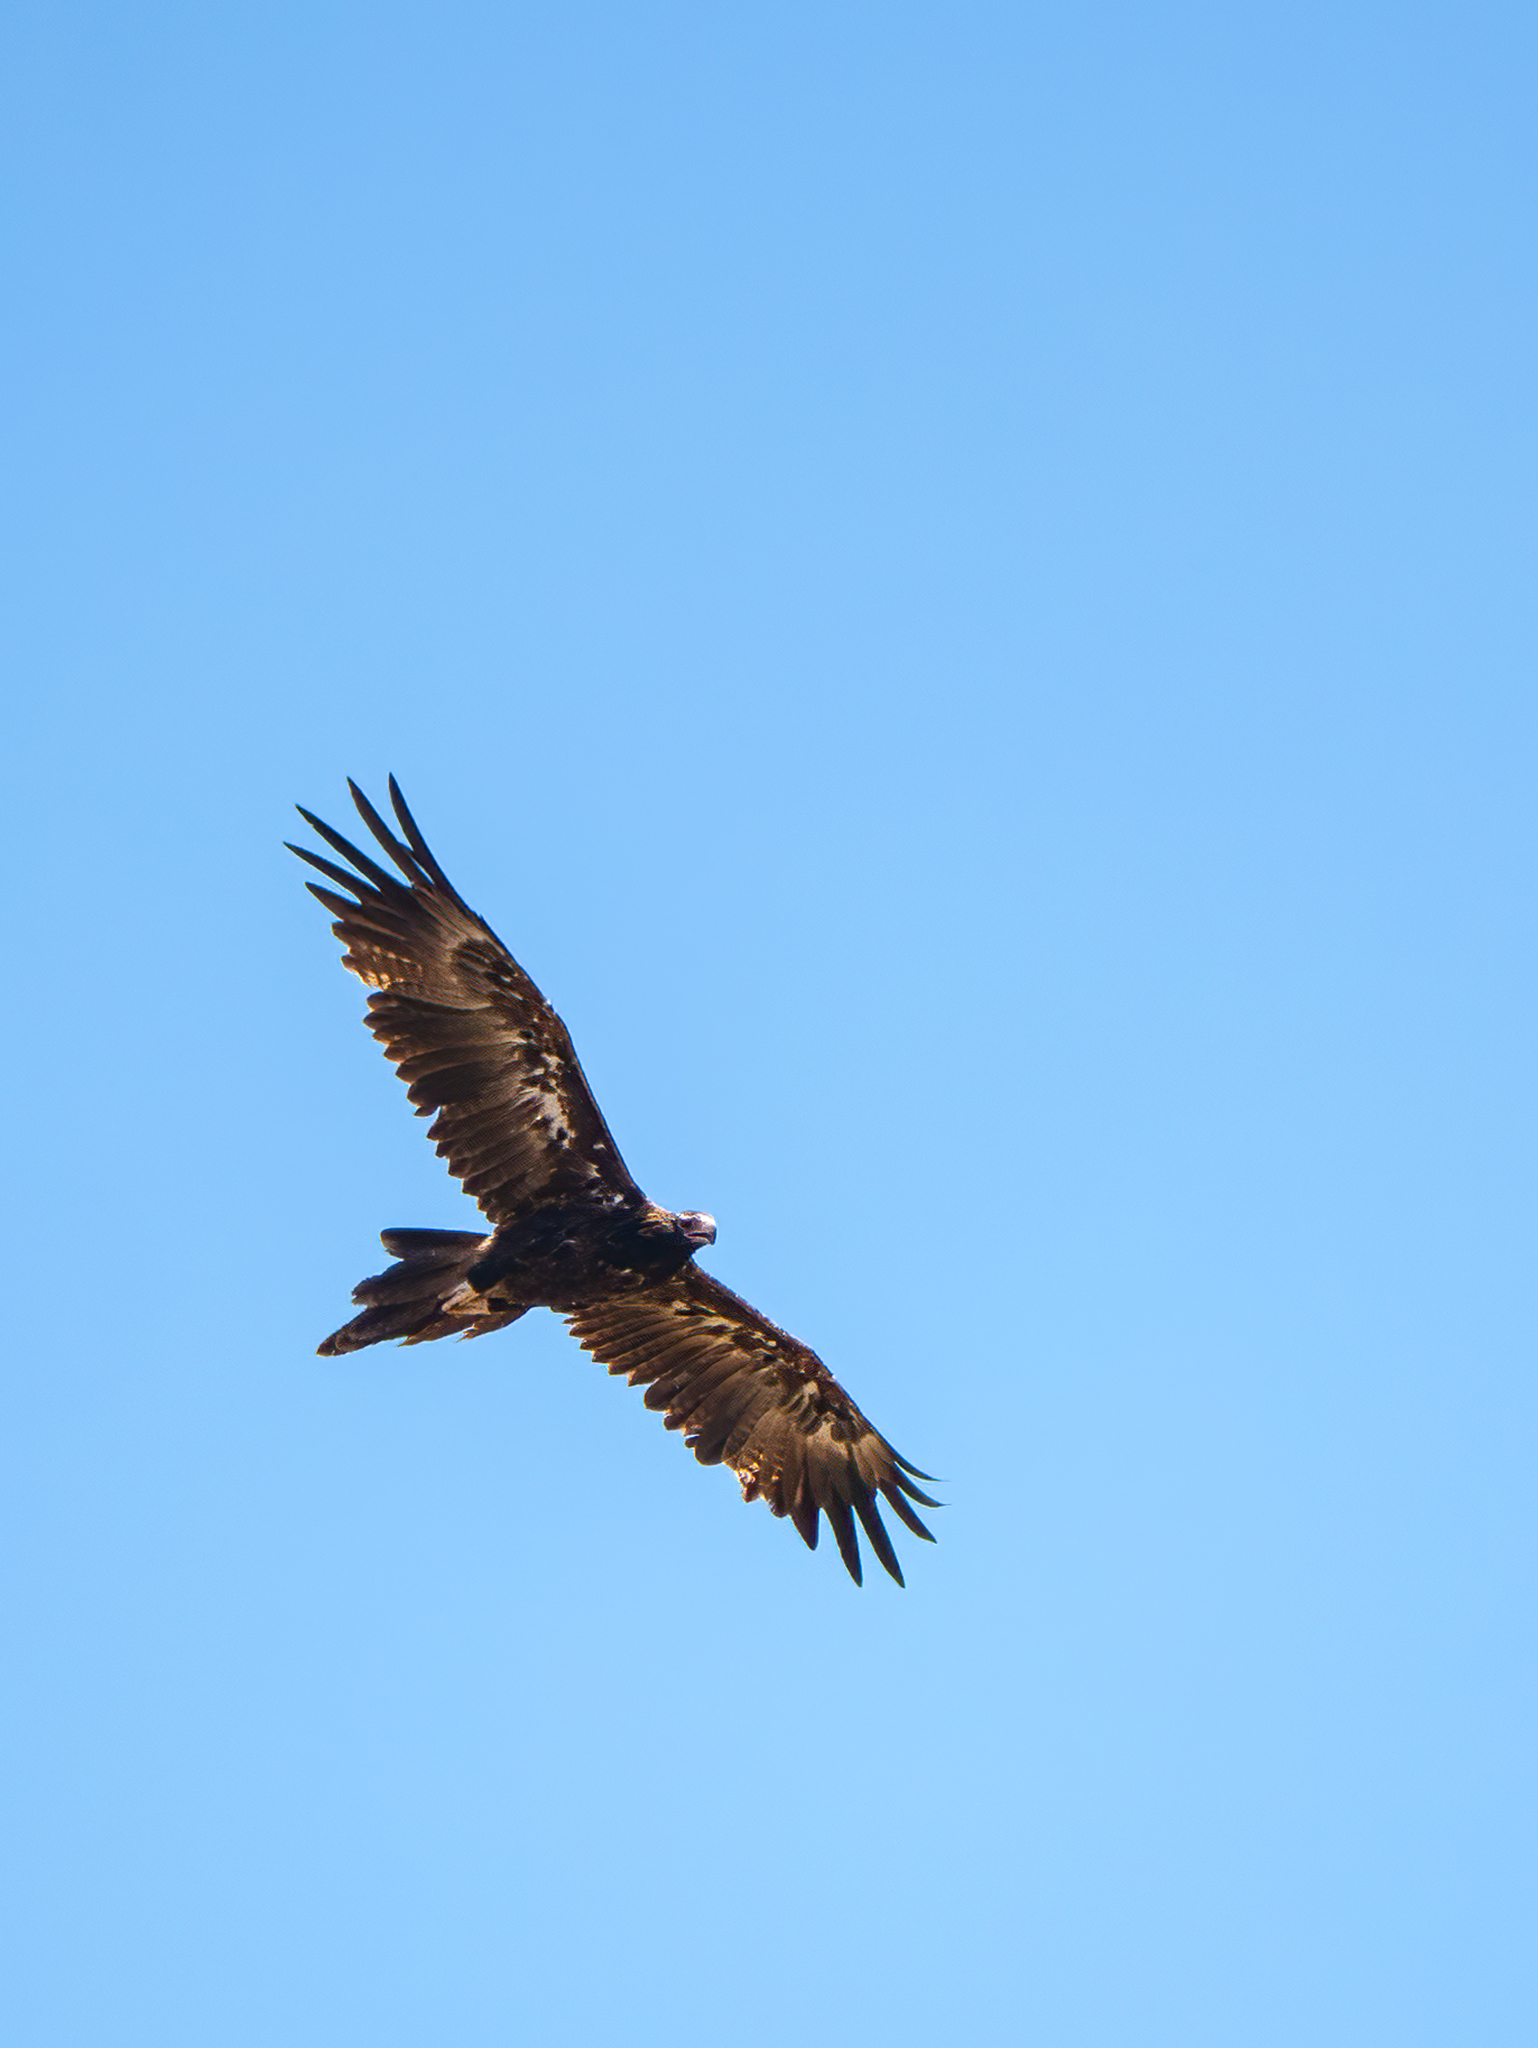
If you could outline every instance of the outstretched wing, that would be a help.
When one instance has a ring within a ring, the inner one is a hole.
[[[308,883],[313,894],[336,916],[333,930],[344,944],[344,965],[372,988],[367,1018],[422,1116],[438,1111],[430,1132],[439,1153],[493,1224],[507,1222],[540,1201],[582,1193],[621,1198],[639,1193],[592,1096],[564,1024],[501,942],[457,894],[426,844],[392,775],[389,795],[406,843],[396,838],[355,784],[348,784],[363,821],[405,879],[400,880],[303,808],[300,815],[356,873],[296,845],[289,849],[352,895]]]
[[[736,1472],[747,1500],[763,1497],[776,1516],[789,1516],[809,1547],[816,1547],[820,1514],[826,1514],[847,1569],[858,1584],[863,1579],[855,1517],[887,1572],[901,1585],[904,1580],[876,1501],[882,1495],[907,1528],[926,1540],[935,1540],[908,1502],[939,1506],[912,1482],[928,1476],[905,1462],[869,1423],[816,1355],[692,1263],[666,1284],[569,1315],[569,1325],[585,1350],[632,1384],[646,1385],[646,1405],[663,1411],[666,1427],[686,1431],[686,1442],[703,1464],[725,1463]]]

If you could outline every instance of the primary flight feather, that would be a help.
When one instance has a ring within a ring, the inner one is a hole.
[[[916,1536],[933,1540],[910,1502],[938,1506],[913,1481],[928,1477],[902,1459],[871,1425],[816,1355],[699,1268],[694,1254],[715,1240],[714,1219],[700,1212],[671,1213],[650,1202],[626,1169],[560,1019],[502,943],[448,882],[391,776],[389,787],[399,838],[354,783],[348,784],[361,817],[398,876],[303,808],[300,814],[346,866],[299,846],[289,848],[336,886],[307,885],[333,915],[345,965],[371,988],[367,1019],[422,1115],[436,1113],[430,1132],[438,1151],[492,1226],[489,1232],[387,1229],[381,1241],[398,1263],[353,1290],[361,1312],[318,1347],[333,1356],[392,1338],[412,1343],[497,1330],[539,1306],[563,1315],[583,1347],[615,1374],[625,1374],[704,1463],[729,1465],[748,1499],[762,1498],[814,1548],[825,1515],[852,1578],[863,1578],[856,1521],[890,1576],[904,1580],[878,1507],[878,1495]]]

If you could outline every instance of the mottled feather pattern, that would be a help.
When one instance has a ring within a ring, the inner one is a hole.
[[[587,1085],[565,1026],[511,954],[449,884],[407,812],[392,779],[391,789],[408,843],[397,839],[355,785],[350,785],[363,820],[406,879],[400,881],[310,812],[300,814],[357,872],[349,872],[301,846],[291,849],[319,871],[353,891],[355,901],[312,883],[310,889],[333,914],[346,966],[372,988],[366,1021],[407,1085],[418,1114],[437,1115],[429,1130],[436,1149],[492,1222],[510,1221],[553,1192],[582,1190],[638,1194]]]
[[[810,1547],[816,1548],[820,1515],[826,1515],[846,1565],[858,1583],[862,1575],[854,1521],[856,1515],[881,1563],[901,1585],[902,1574],[876,1504],[879,1493],[915,1535],[934,1540],[908,1501],[938,1506],[913,1483],[920,1474],[879,1435],[816,1354],[697,1267],[691,1265],[660,1289],[576,1312],[567,1319],[579,1342],[612,1372],[646,1388],[645,1404],[663,1412],[666,1427],[684,1432],[686,1444],[703,1464],[725,1463],[736,1472],[746,1501],[763,1498],[777,1516],[788,1516]]]

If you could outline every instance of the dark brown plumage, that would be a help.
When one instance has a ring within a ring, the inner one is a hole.
[[[851,1576],[862,1579],[856,1520],[885,1568],[900,1585],[903,1577],[879,1512],[878,1495],[917,1536],[933,1540],[909,1502],[938,1506],[913,1483],[924,1477],[877,1433],[816,1355],[694,1265],[695,1252],[715,1239],[714,1220],[698,1212],[669,1213],[649,1201],[629,1174],[586,1082],[565,1026],[490,928],[458,896],[426,844],[392,776],[389,794],[404,840],[396,837],[355,784],[348,784],[361,817],[403,881],[307,811],[300,813],[348,868],[297,845],[289,848],[341,889],[307,885],[334,915],[346,966],[371,988],[367,1018],[422,1116],[437,1112],[429,1135],[493,1227],[490,1233],[389,1229],[381,1240],[398,1263],[353,1290],[361,1312],[319,1347],[332,1356],[392,1338],[415,1343],[500,1329],[537,1306],[563,1314],[583,1347],[615,1374],[625,1374],[705,1464],[727,1463],[749,1499],[762,1498],[814,1547],[825,1514]]]

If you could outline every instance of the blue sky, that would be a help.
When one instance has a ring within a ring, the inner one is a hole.
[[[1530,2028],[1534,1093],[1532,15],[1512,7],[801,6],[19,8],[5,33],[12,430],[4,541],[16,682],[4,779],[12,851],[9,1471],[15,1907],[7,2037],[30,2048],[569,2043],[1025,2041],[1043,2048],[1504,2048]],[[936,1549],[899,1539],[910,1585],[864,1587],[702,1469],[547,1316],[480,1344],[315,1359],[387,1226],[473,1220],[412,1119],[290,855],[295,800],[347,829],[346,774],[377,792],[393,768],[444,864],[563,1012],[629,1164],[656,1199],[718,1216],[710,1269],[818,1348],[901,1451],[943,1479]]]

